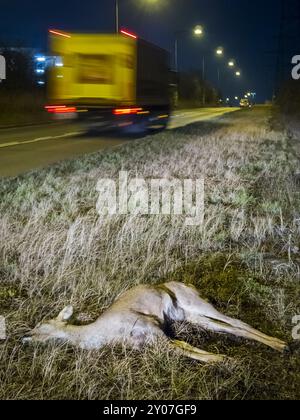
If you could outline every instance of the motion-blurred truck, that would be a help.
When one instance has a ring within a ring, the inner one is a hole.
[[[55,64],[49,72],[49,104],[45,108],[57,118],[71,119],[75,118],[82,122],[87,128],[99,130],[115,128],[120,128],[129,132],[136,132],[145,131],[149,128],[165,128],[168,124],[173,96],[171,85],[171,76],[168,52],[125,31],[119,34],[87,34],[67,33],[54,30],[50,30],[50,43],[51,53],[55,58]]]

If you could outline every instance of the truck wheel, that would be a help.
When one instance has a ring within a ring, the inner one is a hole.
[[[153,127],[150,128],[151,132],[156,133],[163,131],[166,129],[167,129],[169,123],[170,117],[159,120],[159,123],[155,123],[155,127],[151,126]]]
[[[144,119],[142,121],[136,122],[136,121],[132,123],[132,124],[122,128],[121,130],[124,134],[129,135],[143,135],[147,133],[149,129],[148,126],[148,120]]]

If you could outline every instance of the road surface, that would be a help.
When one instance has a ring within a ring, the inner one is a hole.
[[[5,129],[0,129],[0,177],[16,176],[37,168],[44,167],[57,162],[105,149],[117,147],[131,140],[122,136],[105,134],[97,136],[88,135],[82,131],[81,125],[71,124],[50,124],[40,126]],[[169,130],[191,124],[198,121],[207,121],[217,117],[236,110],[236,108],[208,108],[195,110],[179,111],[175,112],[170,122]]]

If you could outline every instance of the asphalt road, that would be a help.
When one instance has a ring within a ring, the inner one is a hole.
[[[100,150],[117,147],[129,141],[128,137],[123,137],[120,135],[111,135],[105,134],[97,136],[89,135],[83,132],[81,126],[74,124],[50,124],[46,125],[18,128],[4,129],[0,129],[0,177],[7,177],[14,176],[25,173],[33,169],[41,168],[60,161],[80,156]],[[207,121],[217,117],[236,110],[236,108],[208,108],[195,110],[179,111],[174,114],[170,122],[169,130],[191,124],[198,121]]]

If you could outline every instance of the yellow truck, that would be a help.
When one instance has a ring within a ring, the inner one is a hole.
[[[168,52],[125,31],[119,34],[90,34],[68,33],[56,30],[50,30],[50,45],[51,53],[55,58],[55,64],[49,71],[49,104],[45,108],[57,118],[76,118],[91,129],[102,129],[121,128],[128,131],[137,132],[146,130],[151,127],[158,128],[166,127],[170,116],[172,97],[170,85],[170,69]]]

